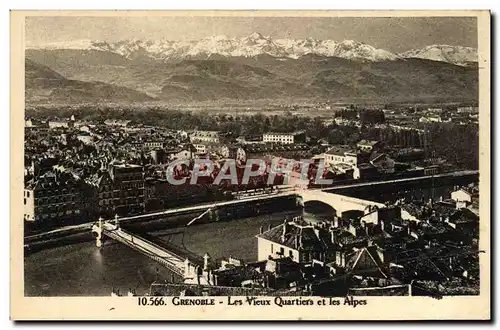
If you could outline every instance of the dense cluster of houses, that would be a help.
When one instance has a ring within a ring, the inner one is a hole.
[[[424,203],[400,201],[392,205],[370,205],[362,211],[347,211],[340,213],[325,204],[318,208],[318,202],[306,203],[303,214],[273,227],[261,228],[258,236],[258,261],[244,262],[231,257],[218,266],[206,264],[199,276],[211,276],[209,282],[214,286],[223,288],[227,291],[230,287],[258,290],[286,293],[343,296],[351,294],[362,295],[423,295],[478,294],[479,272],[478,259],[479,217],[476,210],[478,195],[477,185],[457,187],[448,200],[430,201]]]
[[[423,112],[421,117],[419,119],[419,123],[451,123],[460,124],[464,125],[473,123],[478,125],[479,112],[479,108],[472,106],[464,106],[462,107],[457,107],[456,112],[445,111],[444,109],[440,108],[429,108]]]
[[[393,159],[380,142],[362,140],[355,146],[331,146],[326,143],[312,143],[303,131],[288,133],[270,133],[259,136],[234,136],[226,132],[193,130],[189,131],[172,130],[132,123],[128,120],[108,119],[101,122],[79,120],[72,118],[48,118],[43,121],[27,118],[25,126],[25,222],[50,226],[85,221],[89,217],[120,215],[162,209],[177,205],[221,199],[230,191],[268,187],[269,166],[273,161],[312,160],[316,167],[323,161],[325,165],[323,177],[338,179],[368,179],[383,175],[393,174],[401,169],[401,163]],[[253,176],[245,186],[235,186],[224,180],[218,187],[212,184],[216,174],[228,160],[236,161],[239,181],[249,159],[263,160],[267,166],[260,176]],[[216,166],[212,175],[201,179],[194,185],[175,186],[166,179],[170,176],[191,178],[195,159],[210,159]],[[292,171],[278,176],[272,184],[283,184],[284,176],[296,177],[301,170],[299,161]],[[177,160],[185,160],[188,164],[172,168],[168,165]],[[71,195],[66,191],[75,191]]]
[[[368,179],[422,168],[422,174],[439,173],[436,165],[426,168],[410,165],[425,159],[423,150],[409,148],[395,152],[378,141],[362,140],[351,146],[311,143],[302,131],[290,133],[269,133],[262,136],[233,136],[229,133],[214,131],[181,131],[134,124],[126,120],[107,120],[100,122],[77,121],[73,116],[67,119],[49,118],[45,121],[25,120],[24,222],[37,228],[93,221],[100,216],[107,218],[169,208],[186,204],[232,198],[231,191],[268,187],[268,167],[244,185],[232,185],[229,179],[215,186],[214,178],[225,162],[234,159],[240,181],[249,159],[259,159],[269,164],[274,160],[312,160],[314,164],[324,162],[323,178]],[[213,284],[220,287],[284,290],[283,295],[290,291],[345,295],[354,289],[359,295],[387,288],[408,288],[410,283],[424,295],[434,291],[441,286],[458,293],[478,283],[477,249],[479,234],[479,190],[474,186],[457,187],[447,200],[400,200],[392,205],[369,207],[362,211],[350,211],[339,213],[333,209],[305,206],[302,216],[286,220],[280,225],[261,230],[258,236],[258,261],[247,263],[230,257],[219,266],[206,263],[204,267]],[[210,175],[198,178],[197,184],[189,184],[195,159],[209,159],[217,166]],[[284,176],[302,172],[299,165],[289,172],[284,171],[273,184],[283,184]],[[173,186],[168,177],[186,178],[187,184]],[[186,160],[186,164],[170,167],[175,160]]]
[[[425,109],[421,108],[416,111],[413,109],[389,109],[383,110],[386,119],[387,119],[393,124],[400,126],[411,127],[418,123],[425,124],[450,123],[461,125],[478,124],[479,108],[476,106],[458,106],[454,108],[430,107]]]
[[[325,163],[331,172],[345,174],[355,179],[368,179],[383,175],[395,173],[395,160],[383,151],[383,147],[379,141],[374,141],[360,140],[355,147],[345,146],[335,146],[329,149],[322,155]]]

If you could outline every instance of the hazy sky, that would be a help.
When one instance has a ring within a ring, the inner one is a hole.
[[[302,39],[310,36],[319,39],[330,39],[338,41],[352,39],[394,52],[398,52],[434,44],[445,44],[477,47],[477,27],[476,18],[461,17],[407,18],[403,17],[385,18],[381,17],[373,18],[326,17],[317,18],[276,17],[118,17],[43,17],[26,17],[26,43],[31,46],[52,42],[87,39],[109,41],[128,39],[166,39],[170,40],[197,39],[218,35],[226,35],[232,37],[240,37],[256,32],[275,38],[287,38]]]

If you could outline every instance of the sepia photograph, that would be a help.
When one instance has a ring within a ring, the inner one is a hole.
[[[421,12],[402,11],[316,12],[237,11],[159,12],[121,11],[79,12],[12,11],[11,204],[11,315],[14,319],[121,318],[194,319],[259,319],[335,319],[393,319],[389,308],[401,308],[400,317],[419,319],[490,319],[490,16],[489,11]],[[50,303],[61,307],[49,310]]]

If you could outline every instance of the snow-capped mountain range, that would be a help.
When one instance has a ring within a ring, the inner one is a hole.
[[[339,42],[331,40],[320,40],[312,38],[300,39],[274,39],[256,32],[248,36],[240,38],[232,38],[225,36],[216,36],[199,40],[187,41],[151,40],[127,40],[115,42],[84,40],[52,43],[28,47],[30,49],[45,49],[50,50],[61,49],[84,50],[94,50],[112,52],[128,58],[134,58],[140,56],[144,56],[166,61],[194,57],[208,57],[212,55],[219,55],[227,57],[252,57],[265,54],[275,57],[296,59],[308,54],[332,57],[337,57],[359,61],[391,61],[404,58],[414,57],[447,62],[459,65],[465,65],[469,62],[477,62],[477,53],[475,49],[467,47],[442,45],[434,45],[397,54],[360,42],[352,40],[346,40]]]
[[[399,55],[402,57],[407,58],[420,58],[451,63],[458,65],[466,65],[471,62],[477,62],[478,60],[477,49],[470,47],[455,46],[445,45],[432,45],[420,49],[416,49],[405,52]]]

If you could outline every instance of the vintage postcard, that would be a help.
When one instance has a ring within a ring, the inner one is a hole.
[[[11,319],[24,320],[490,320],[490,206],[490,11],[11,11]]]

